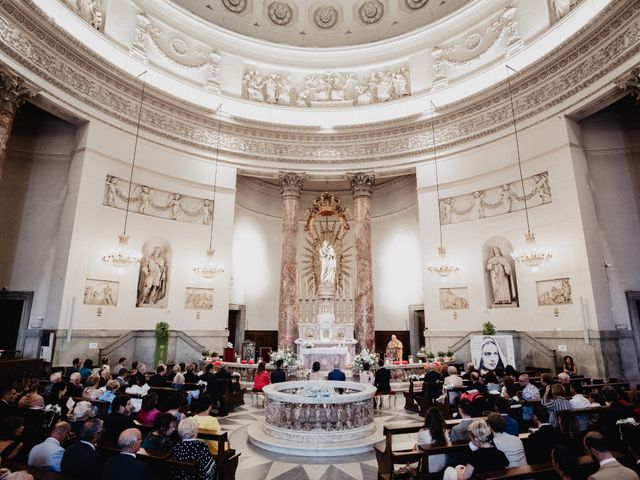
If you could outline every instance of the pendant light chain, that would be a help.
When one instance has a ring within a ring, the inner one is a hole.
[[[437,201],[438,215],[439,225],[440,247],[444,246],[443,245],[442,224],[440,202],[439,179],[437,161],[437,155],[434,119],[434,114],[436,107],[434,103],[430,101],[432,106],[431,113],[431,124],[433,147],[433,157],[435,169],[435,174],[437,197]]]
[[[220,146],[221,124],[221,110],[222,104],[218,108],[218,125],[217,134],[216,157],[214,175],[213,191],[212,212],[210,235],[209,249],[211,250],[213,245],[213,234],[215,214],[216,200],[217,174],[218,175],[219,148]]]
[[[141,122],[143,101],[146,86],[146,82],[143,82],[139,106],[139,110],[137,123],[135,140],[130,174],[126,206],[124,226],[123,231],[123,235],[126,236],[127,225],[128,223],[128,218],[131,196],[132,184],[136,159],[138,142],[139,138],[139,134]],[[146,73],[146,71],[139,75],[138,78]]]

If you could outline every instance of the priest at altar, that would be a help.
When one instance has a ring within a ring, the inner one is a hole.
[[[403,353],[403,344],[397,339],[396,335],[392,335],[390,340],[387,345],[385,352],[385,358],[391,361],[401,361]]]

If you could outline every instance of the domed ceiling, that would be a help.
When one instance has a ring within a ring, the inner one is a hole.
[[[307,47],[331,47],[362,44],[393,37],[430,24],[454,12],[474,0],[253,0],[170,0],[206,21],[244,35],[272,42]]]

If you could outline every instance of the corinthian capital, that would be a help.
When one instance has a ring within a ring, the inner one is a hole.
[[[635,67],[634,69],[622,76],[614,80],[614,83],[621,89],[626,91],[627,93],[635,98],[637,104],[640,104],[640,67]]]
[[[295,172],[281,172],[279,176],[279,180],[281,189],[281,193],[283,197],[292,197],[299,198],[302,187],[303,186],[304,174],[299,173]]]
[[[0,111],[14,114],[27,98],[35,96],[38,92],[37,88],[13,72],[6,69],[0,69]]]
[[[358,172],[347,175],[350,181],[354,197],[363,196],[369,196],[372,194],[375,182],[375,175],[371,172]]]

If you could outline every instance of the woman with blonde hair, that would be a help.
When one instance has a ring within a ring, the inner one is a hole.
[[[466,465],[459,465],[454,468],[449,466],[445,471],[443,480],[469,480],[475,475],[489,471],[507,468],[509,461],[503,452],[497,449],[493,441],[493,435],[491,429],[485,420],[474,420],[468,427],[469,436],[471,441],[469,445],[471,452]]]
[[[100,379],[100,376],[96,374],[93,374],[88,377],[87,381],[88,387],[84,388],[82,394],[82,398],[88,400],[98,400],[102,394],[98,387]]]
[[[173,368],[174,375],[172,383],[172,388],[176,389],[177,390],[184,390],[185,378],[181,368],[179,364],[175,364]]]

